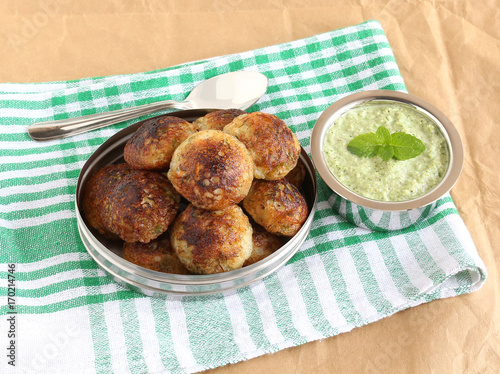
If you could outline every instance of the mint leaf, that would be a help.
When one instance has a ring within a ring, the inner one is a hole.
[[[348,151],[359,157],[371,158],[377,155],[386,161],[392,158],[399,160],[406,160],[420,155],[425,149],[425,145],[417,138],[411,135],[401,132],[390,134],[389,130],[383,126],[379,126],[375,134],[371,132],[359,135],[350,141],[347,147]]]
[[[421,154],[425,149],[425,145],[417,138],[411,135],[407,134],[403,132],[399,132],[391,134],[391,145],[394,150],[394,158],[401,160],[405,160],[413,158]]]
[[[379,126],[376,132],[377,135],[381,141],[381,144],[390,144],[391,140],[391,135],[388,129],[383,126]]]
[[[394,154],[394,150],[392,146],[390,145],[382,145],[384,146],[379,146],[377,155],[378,154],[384,161],[386,161],[392,158]]]
[[[378,151],[378,147],[381,143],[380,138],[374,133],[369,133],[361,134],[350,141],[347,147],[349,151],[359,157],[373,157],[377,155]]]

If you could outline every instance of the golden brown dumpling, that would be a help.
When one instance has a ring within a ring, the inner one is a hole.
[[[180,118],[172,116],[165,116],[146,121],[132,136],[127,142],[124,149],[124,155],[125,161],[135,169],[141,170],[160,171],[167,171],[174,151],[186,138],[197,131],[196,127],[192,124]]]
[[[166,177],[160,173],[147,171],[132,170],[118,182],[103,199],[103,221],[106,227],[125,241],[130,242],[140,241],[146,243],[156,238],[166,231],[170,223],[174,220],[179,208],[180,197]]]
[[[253,223],[252,226],[253,231],[252,238],[253,247],[252,248],[252,252],[249,258],[245,261],[244,266],[247,266],[257,262],[265,258],[280,248],[285,242],[284,238],[273,234],[267,231],[261,226],[257,224]]]
[[[200,130],[218,130],[222,131],[225,126],[231,122],[235,118],[240,115],[247,113],[238,109],[228,109],[226,110],[220,110],[208,113],[204,116],[197,119],[192,123]]]
[[[241,268],[252,251],[252,227],[248,218],[239,206],[232,205],[223,210],[215,211],[200,209],[191,204],[178,216],[173,226],[171,237],[172,246],[180,260],[187,269],[194,273],[201,274],[209,274],[225,272]]]
[[[259,224],[265,228],[268,232],[285,236],[293,236],[298,232],[307,218],[308,214],[308,207],[306,201],[297,188],[285,179],[269,181],[256,179],[252,185],[248,195],[243,201],[243,206],[247,213]]]
[[[224,132],[232,135],[245,144],[251,155],[254,163],[254,176],[259,179],[274,180],[283,178],[287,174],[296,166],[299,156],[301,148],[299,143],[295,135],[285,122],[274,115],[260,112],[255,112],[242,115],[237,117],[228,125],[224,128]]]
[[[118,237],[107,229],[103,222],[102,215],[102,210],[104,197],[108,195],[110,189],[114,187],[121,179],[131,171],[131,169],[128,164],[124,163],[120,164],[115,164],[106,166],[100,169],[93,175],[90,178],[86,184],[82,201],[82,209],[89,225],[105,236],[111,238],[116,238]]]
[[[239,203],[247,194],[253,179],[253,166],[251,157],[244,145],[232,136],[216,130],[205,130],[192,135],[183,142],[174,153],[168,177],[177,191],[194,205],[203,209],[216,210],[221,210],[233,204]]]
[[[303,163],[299,160],[297,164],[285,177],[289,182],[299,189],[301,188],[306,176],[306,169]]]
[[[182,264],[173,250],[170,240],[169,235],[164,235],[147,243],[136,242],[134,243],[125,242],[123,248],[123,257],[124,259],[137,265],[151,270],[176,274],[189,274],[189,272]]]

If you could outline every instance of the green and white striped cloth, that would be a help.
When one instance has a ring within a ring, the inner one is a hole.
[[[322,111],[333,102],[352,92],[373,89],[406,90],[387,39],[379,23],[369,22],[292,42],[146,73],[35,84],[0,83],[0,276],[1,304],[0,339],[3,351],[14,341],[14,368],[5,352],[0,357],[0,373],[167,373],[194,372],[236,362],[348,331],[424,302],[479,290],[486,278],[486,269],[449,195],[440,199],[437,209],[421,223],[402,231],[372,232],[352,225],[333,213],[331,205],[336,197],[320,179],[316,216],[310,234],[297,254],[279,271],[247,287],[215,296],[151,298],[129,291],[111,280],[97,266],[80,241],[75,218],[75,187],[80,169],[92,152],[109,137],[133,121],[60,140],[34,143],[27,134],[27,126],[34,122],[73,117],[138,105],[165,99],[183,99],[195,85],[207,78],[226,72],[245,69],[263,72],[271,81],[266,95],[249,110],[273,113],[287,122],[308,152],[311,129]]]

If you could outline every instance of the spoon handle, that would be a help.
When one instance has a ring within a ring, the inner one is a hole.
[[[35,123],[28,126],[28,132],[32,139],[40,141],[63,138],[95,129],[104,127],[138,117],[166,109],[172,108],[183,109],[192,109],[190,103],[186,101],[178,101],[166,100],[159,102],[148,104],[101,113],[74,118],[52,121]]]

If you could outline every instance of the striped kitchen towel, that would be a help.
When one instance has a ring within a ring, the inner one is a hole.
[[[332,211],[333,192],[320,179],[317,210],[310,234],[296,255],[279,271],[246,287],[213,296],[151,298],[125,289],[106,276],[87,253],[78,234],[75,216],[75,188],[80,169],[93,151],[109,137],[134,120],[61,140],[35,142],[27,135],[27,126],[34,122],[73,117],[138,105],[165,99],[182,100],[200,81],[222,73],[243,69],[263,72],[270,80],[268,91],[249,111],[262,111],[274,114],[286,121],[309,153],[311,128],[322,111],[339,98],[356,91],[376,89],[406,90],[387,39],[379,23],[371,21],[362,24],[283,44],[145,73],[36,84],[0,83],[0,277],[1,305],[0,340],[7,353],[0,356],[0,372],[87,373],[171,373],[194,372],[236,362],[348,331],[424,302],[463,294],[479,289],[486,279],[486,270],[449,194],[440,199],[437,208],[423,222],[401,231],[373,232],[351,225]]]

